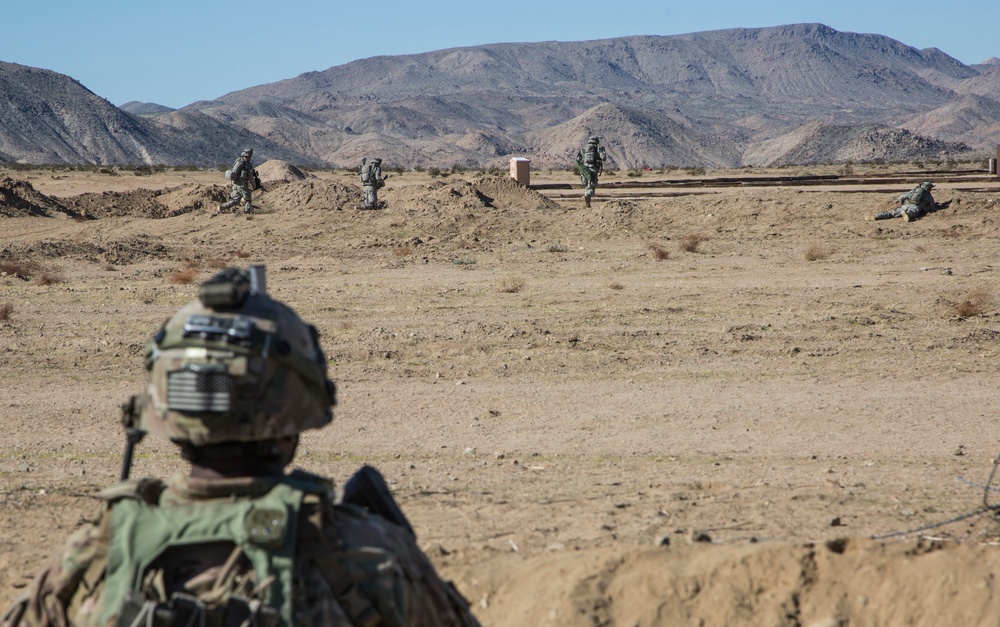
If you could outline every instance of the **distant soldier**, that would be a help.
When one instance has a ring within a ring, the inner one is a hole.
[[[901,195],[897,200],[899,206],[890,211],[886,211],[873,215],[866,216],[866,220],[880,220],[901,217],[908,222],[919,218],[942,207],[934,199],[930,191],[934,186],[932,182],[924,181],[910,191]]]
[[[374,210],[380,208],[377,196],[377,191],[385,185],[384,181],[388,178],[388,174],[383,176],[381,166],[382,161],[381,158],[373,158],[370,163],[366,163],[366,159],[363,157],[360,171],[360,175],[364,193],[364,204],[361,209],[368,210]]]
[[[234,164],[232,169],[226,172],[227,179],[232,182],[230,201],[218,207],[219,211],[225,211],[243,202],[243,212],[249,215],[252,211],[252,189],[260,189],[261,185],[257,171],[253,167],[251,161],[253,154],[253,148],[246,148]]]
[[[144,358],[150,382],[124,409],[129,442],[121,475],[127,479],[133,447],[146,432],[170,438],[189,465],[189,472],[166,479],[150,478],[126,480],[102,493],[103,507],[98,520],[79,525],[62,551],[37,576],[3,617],[2,626],[289,627],[301,625],[475,627],[479,625],[462,596],[437,574],[379,472],[366,465],[342,486],[343,499],[337,499],[332,480],[300,470],[288,472],[302,432],[330,424],[336,395],[316,329],[286,305],[269,297],[262,267],[224,270],[201,286],[199,297],[179,310],[148,342]]]
[[[595,192],[599,175],[603,170],[603,164],[606,157],[605,149],[599,145],[599,137],[591,136],[584,148],[577,153],[577,169],[581,177],[581,181],[585,188],[584,199],[586,207],[591,207],[591,198]]]

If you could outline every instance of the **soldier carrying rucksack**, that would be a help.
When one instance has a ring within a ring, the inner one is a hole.
[[[361,209],[368,210],[373,210],[381,208],[377,196],[377,191],[386,185],[384,182],[388,177],[388,175],[383,175],[381,166],[382,160],[377,157],[368,162],[363,157],[359,173],[364,193],[364,203]]]
[[[37,625],[166,626],[430,625],[479,626],[463,597],[436,573],[378,471],[366,466],[345,484],[343,500],[337,501],[331,480],[302,471],[284,472],[293,459],[301,432],[330,423],[336,394],[315,327],[305,324],[291,308],[267,295],[262,265],[248,271],[226,269],[201,286],[199,297],[178,311],[148,342],[144,357],[150,380],[141,394],[131,398],[123,413],[129,437],[122,477],[128,476],[132,447],[147,433],[169,437],[190,467],[188,474],[159,479],[126,480],[101,494],[104,504],[98,521],[82,526],[3,617],[3,626]]]
[[[589,208],[591,204],[591,199],[595,192],[599,176],[603,170],[603,166],[606,155],[605,149],[599,145],[599,137],[591,136],[583,149],[578,151],[576,159],[577,170],[581,177],[581,181],[585,188],[584,195],[585,206]]]

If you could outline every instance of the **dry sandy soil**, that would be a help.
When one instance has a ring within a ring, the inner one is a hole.
[[[428,554],[470,600],[484,625],[994,625],[1000,622],[1000,528],[989,510],[1000,498],[986,488],[1000,442],[996,436],[1000,339],[996,254],[1000,229],[1000,186],[980,175],[915,174],[894,179],[877,170],[853,185],[682,187],[686,173],[643,173],[652,188],[604,188],[588,210],[568,172],[535,173],[533,183],[573,183],[574,189],[525,190],[505,177],[393,175],[382,195],[386,210],[360,212],[356,175],[338,172],[284,182],[270,176],[253,220],[214,209],[227,192],[217,171],[144,175],[35,171],[9,173],[0,253],[0,407],[4,425],[0,464],[0,604],[6,605],[68,533],[99,510],[94,494],[117,479],[123,440],[117,406],[142,385],[141,347],[163,320],[196,294],[196,283],[227,265],[267,264],[270,291],[319,327],[341,396],[333,426],[306,434],[297,466],[343,479],[364,462],[385,473]],[[934,195],[951,206],[916,222],[863,220],[924,178],[941,181]],[[183,468],[170,444],[147,437],[136,459],[135,474],[162,475]]]

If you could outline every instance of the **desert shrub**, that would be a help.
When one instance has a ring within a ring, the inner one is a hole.
[[[61,274],[53,272],[45,271],[38,275],[34,281],[39,285],[50,285],[64,282],[65,280]]]
[[[830,254],[829,251],[819,246],[814,246],[809,247],[804,253],[804,259],[808,261],[816,261],[828,258]]]
[[[239,258],[240,259],[245,259],[250,257],[251,253],[248,252],[241,249],[234,252],[235,257]]]
[[[405,257],[413,254],[413,250],[408,246],[400,246],[393,249],[392,253],[394,257]]]
[[[978,316],[986,313],[992,310],[993,304],[991,296],[984,290],[980,289],[973,292],[955,302],[951,303],[951,309],[953,313],[961,318],[966,318]]]
[[[442,175],[442,173],[441,169],[436,167],[432,167],[427,170],[428,175],[433,178],[438,177]]]
[[[626,176],[629,177],[635,178],[640,177],[642,176],[642,172],[638,170],[630,170],[626,172]]]
[[[101,168],[98,173],[105,174],[111,176],[118,176],[118,172],[112,169],[106,168]]]
[[[200,267],[197,261],[190,260],[186,260],[182,267],[169,275],[168,279],[170,283],[177,284],[189,284],[195,281],[199,275]]]
[[[546,249],[546,251],[552,253],[564,253],[568,251],[568,247],[560,243],[556,243],[549,245]]]
[[[680,242],[680,248],[686,252],[697,252],[701,244],[709,238],[701,234],[688,234]]]
[[[195,268],[184,268],[171,273],[168,279],[170,283],[177,284],[182,284],[184,285],[193,283],[196,279],[198,275],[198,270]]]
[[[0,303],[0,321],[7,321],[10,317],[14,310],[13,304],[9,302]]]
[[[516,278],[507,278],[502,280],[496,291],[503,293],[518,293],[525,287],[525,283],[522,279]]]
[[[653,254],[655,259],[659,261],[665,260],[669,258],[670,254],[668,250],[658,243],[654,242],[647,243],[647,247]]]
[[[707,172],[704,167],[693,167],[686,170],[687,174],[693,176],[704,176]]]
[[[12,259],[4,259],[0,261],[0,273],[5,273],[8,275],[16,275],[21,277],[27,279],[40,270],[40,266],[37,262]]]
[[[620,283],[616,281],[612,281],[606,286],[610,289],[615,290],[623,290],[624,286]]]

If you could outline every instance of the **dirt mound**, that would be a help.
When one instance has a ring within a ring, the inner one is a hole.
[[[583,551],[550,555],[519,567],[518,576],[508,577],[488,604],[503,609],[495,615],[481,609],[478,614],[484,623],[497,626],[530,624],[575,625],[832,625],[865,624],[892,625],[980,625],[996,623],[1000,605],[995,597],[982,591],[1000,564],[1000,553],[993,547],[952,544],[926,540],[886,543],[851,538],[818,544],[766,543],[737,546],[689,545],[623,553],[616,551]]]
[[[35,190],[29,182],[3,175],[0,179],[0,217],[19,217],[34,216],[51,217],[59,215],[76,215],[53,198],[46,196]]]
[[[160,217],[170,217],[208,208],[214,210],[217,205],[229,199],[225,187],[192,184],[166,190],[156,198],[156,202],[163,206],[165,211]]]
[[[157,238],[146,235],[136,235],[104,242],[76,242],[64,240],[44,240],[32,244],[14,243],[0,250],[0,258],[36,260],[40,258],[49,259],[75,259],[98,263],[111,263],[115,265],[123,265],[150,258],[161,258],[169,255],[170,249]]]
[[[528,210],[559,209],[560,207],[556,202],[525,186],[520,184],[509,176],[484,176],[474,180],[473,184],[480,193],[489,199],[489,204],[499,208],[514,208]]]
[[[265,204],[271,209],[281,211],[314,210],[320,210],[324,211],[349,209],[358,203],[361,196],[361,190],[357,187],[311,178],[283,185],[267,194]]]
[[[263,183],[284,181],[283,182],[302,180],[309,178],[314,178],[312,175],[305,173],[295,166],[285,161],[279,160],[270,160],[258,166],[257,171],[260,178]]]
[[[138,217],[158,219],[180,215],[207,208],[213,208],[228,198],[224,187],[192,184],[164,190],[137,189],[123,192],[115,192],[87,193],[67,199],[67,206],[88,218],[129,217]]]
[[[155,199],[161,192],[142,189],[123,192],[113,192],[87,193],[67,199],[68,206],[89,218],[123,217],[121,216],[159,218],[164,216],[165,208]]]

